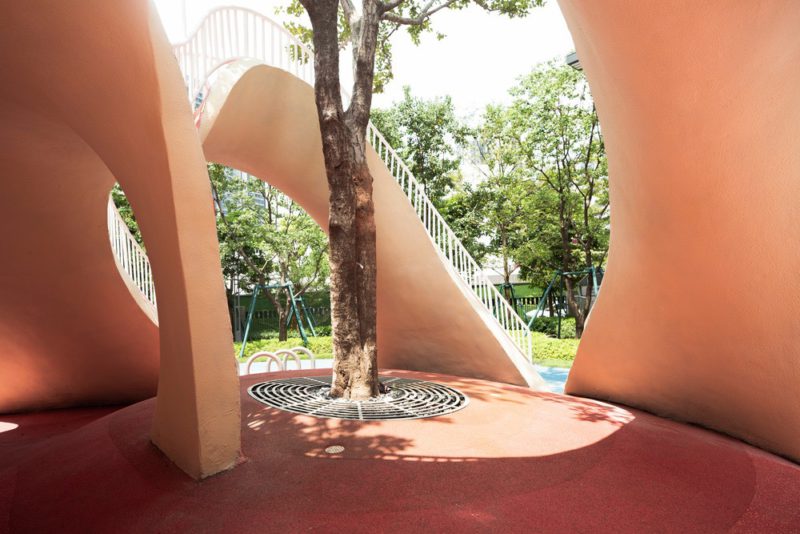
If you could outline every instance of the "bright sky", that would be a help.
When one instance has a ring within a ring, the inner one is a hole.
[[[433,16],[434,28],[448,37],[438,42],[433,35],[427,35],[419,47],[413,45],[405,32],[400,30],[393,38],[394,78],[385,93],[374,98],[373,105],[383,107],[402,97],[402,86],[409,85],[414,95],[426,98],[448,95],[452,97],[459,115],[468,116],[481,111],[487,104],[507,101],[507,92],[518,77],[526,73],[537,63],[554,58],[563,59],[573,48],[572,40],[555,0],[547,0],[545,7],[536,9],[525,19],[511,19],[495,14],[488,14],[475,7],[456,12],[444,11]],[[234,4],[253,9],[279,21],[274,9],[285,3],[278,0],[163,0],[154,0],[170,39],[174,42],[181,40],[198,25],[207,12],[217,6]],[[186,12],[186,23],[184,26],[184,8]]]

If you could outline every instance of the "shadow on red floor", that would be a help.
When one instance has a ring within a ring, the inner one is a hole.
[[[243,378],[243,465],[199,483],[187,478],[150,444],[148,437],[154,403],[150,400],[119,410],[66,433],[13,445],[13,437],[26,422],[18,419],[19,428],[0,435],[3,451],[14,455],[14,463],[0,462],[0,532],[282,532],[311,531],[386,532],[796,532],[800,530],[800,467],[735,440],[705,430],[607,404],[482,381],[387,370],[387,374],[430,378],[460,389],[470,397],[470,406],[448,416],[430,419],[365,423],[308,417],[267,408],[246,395],[246,387],[275,374]],[[329,445],[342,445],[345,452],[331,456],[323,451]],[[310,375],[313,370],[280,375]]]

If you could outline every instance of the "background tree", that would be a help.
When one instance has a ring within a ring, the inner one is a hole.
[[[307,290],[325,281],[329,271],[327,260],[327,238],[315,221],[287,196],[260,180],[243,176],[217,164],[210,164],[209,169],[217,217],[217,226],[223,269],[227,279],[238,279],[240,286],[271,285],[293,283],[296,295],[303,295]],[[278,315],[279,340],[287,340],[287,320],[291,309],[289,292],[279,290],[268,290],[264,293],[273,305]]]
[[[440,212],[447,223],[466,249],[480,266],[484,261],[491,251],[490,245],[485,238],[484,203],[485,199],[478,187],[465,181],[456,184],[455,190],[448,197],[444,199],[440,208]]]
[[[464,180],[461,170],[464,150],[473,135],[472,131],[457,118],[451,99],[447,96],[428,100],[414,97],[408,87],[404,87],[404,98],[387,109],[372,109],[372,121],[408,166],[413,175],[422,183],[426,193],[456,235],[477,262],[481,262],[490,248],[483,236],[482,201],[472,184]]]
[[[446,197],[462,179],[460,168],[462,162],[460,146],[464,144],[468,131],[457,119],[450,96],[428,100],[413,97],[410,88],[405,86],[403,99],[387,109],[373,109],[371,114],[373,123],[407,165],[414,176],[422,185],[426,193],[437,209],[441,209]]]
[[[480,227],[494,258],[500,262],[499,272],[503,278],[506,298],[510,300],[511,294],[507,290],[512,276],[519,268],[514,251],[524,242],[525,219],[531,197],[534,193],[533,182],[528,179],[517,141],[510,131],[511,123],[508,110],[504,107],[489,105],[485,111],[481,124],[474,132],[473,161],[483,178],[473,193],[476,197],[475,205],[480,218]]]
[[[530,244],[518,250],[518,258],[528,273],[546,264],[564,272],[578,271],[591,266],[600,267],[605,260],[608,247],[609,226],[608,211],[609,205],[607,163],[597,115],[583,73],[568,67],[549,63],[539,67],[526,77],[511,92],[515,99],[509,110],[509,129],[516,138],[525,161],[538,185],[547,192],[538,196],[538,213],[543,217],[556,215],[557,240],[551,232],[538,233],[543,227],[529,228]],[[567,303],[571,315],[575,315],[577,336],[581,335],[592,301],[593,279],[588,277],[587,297],[581,304],[574,293],[580,277],[565,277]],[[552,262],[546,260],[549,248]]]
[[[364,399],[378,394],[377,359],[376,256],[374,206],[372,196],[372,177],[367,166],[365,154],[366,131],[369,120],[373,89],[391,78],[391,46],[389,38],[399,27],[405,27],[417,42],[423,32],[431,30],[430,16],[446,8],[462,8],[470,4],[470,0],[363,0],[359,7],[350,0],[299,0],[311,21],[311,31],[296,24],[294,30],[301,38],[312,39],[315,56],[315,97],[322,139],[323,151],[330,194],[329,226],[330,244],[332,326],[334,353],[332,396],[356,399]],[[531,6],[541,4],[541,0],[482,0],[475,3],[487,10],[514,16],[526,14]],[[354,82],[349,105],[345,108],[341,92],[339,50],[349,45],[353,56]],[[300,13],[298,1],[288,7],[289,12]]]

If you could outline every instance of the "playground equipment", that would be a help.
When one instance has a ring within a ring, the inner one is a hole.
[[[398,530],[420,522],[418,487],[407,481],[436,484],[424,518],[434,525],[474,528],[476,514],[516,528],[589,529],[605,524],[633,530],[796,532],[798,466],[717,433],[573,396],[541,395],[488,382],[441,377],[444,382],[460,382],[477,403],[450,421],[380,425],[380,435],[272,415],[242,394],[232,361],[210,191],[181,78],[150,1],[82,2],[8,2],[0,23],[0,64],[9,83],[1,84],[0,151],[7,168],[0,209],[3,260],[0,264],[0,402],[4,411],[131,402],[158,391],[156,398],[135,403],[73,430],[74,410],[3,416],[0,478],[0,530],[31,532],[72,528],[85,531],[251,530],[265,524],[293,531],[335,523],[358,526],[378,514]],[[794,272],[800,252],[784,230],[798,224],[800,109],[797,35],[800,7],[795,2],[687,2],[680,11],[664,2],[563,2],[597,101],[613,171],[614,233],[609,272],[567,386],[569,393],[614,400],[731,434],[798,462],[800,451],[798,282],[789,275],[758,278],[758,292],[741,287],[755,273]],[[427,233],[407,223],[418,215],[372,151],[382,224],[400,228],[381,235],[384,299],[399,304],[382,318],[387,361],[450,369],[453,374],[520,380],[513,353],[491,329],[497,315],[469,288],[452,281]],[[243,73],[221,108],[207,107],[206,149],[235,160],[234,148],[257,169],[268,170],[256,151],[267,152],[288,189],[294,177],[325,221],[318,148],[298,141],[318,138],[311,90],[285,72],[261,66]],[[116,178],[131,198],[149,253],[160,314],[158,327],[144,314],[125,271],[119,270],[106,233],[107,193]],[[345,461],[324,461],[315,454],[344,432]],[[339,486],[373,465],[383,476],[365,478],[341,501]],[[247,120],[246,112],[278,119],[272,137]],[[267,505],[247,500],[271,472]],[[205,482],[192,484],[160,457],[151,440],[188,474]],[[220,477],[207,476],[240,464],[240,437],[250,464]],[[251,33],[218,26],[229,37],[246,39]],[[465,503],[475,514],[453,514],[453,502]],[[309,497],[322,492],[335,498],[315,501],[309,514]],[[433,298],[419,291],[414,278],[426,281]],[[528,506],[562,499],[568,507]],[[297,484],[298,473],[308,475],[310,484]]]
[[[263,359],[267,359],[267,372],[270,372],[273,364],[276,364],[278,371],[282,371],[284,369],[284,365],[280,358],[276,354],[266,351],[261,351],[252,355],[245,363],[245,369],[244,374],[246,375],[250,374],[252,365],[258,360]]]
[[[317,336],[315,325],[315,320],[310,310],[306,307],[304,299],[302,295],[296,295],[293,299],[294,303],[287,319],[287,327],[290,326],[293,319],[297,321],[298,327],[302,326],[302,319],[304,317],[313,338]],[[302,317],[299,312],[302,311]]]
[[[592,266],[586,269],[577,271],[555,271],[555,272],[548,285],[540,298],[539,304],[536,310],[527,314],[530,318],[527,324],[528,328],[531,329],[536,319],[543,314],[545,308],[551,295],[555,296],[554,310],[558,319],[557,332],[557,338],[561,337],[562,318],[567,316],[568,312],[565,278],[570,277],[580,277],[578,284],[578,289],[579,293],[582,285],[581,280],[588,277],[592,281],[591,288],[591,295],[587,295],[583,296],[579,294],[577,298],[579,302],[585,298],[591,298],[593,303],[594,299],[597,295],[602,277],[603,271]],[[560,291],[557,296],[553,291]]]
[[[260,291],[267,291],[276,289],[285,291],[289,297],[290,312],[287,318],[286,323],[287,330],[291,323],[292,319],[296,320],[297,327],[304,344],[308,345],[308,340],[303,323],[304,318],[313,337],[316,337],[313,318],[305,305],[302,295],[295,294],[292,282],[282,284],[264,285],[258,284],[254,286],[239,357],[243,357],[248,339],[250,330],[252,323],[258,295]],[[301,317],[300,309],[303,313]]]
[[[249,357],[245,364],[244,375],[250,374],[252,366],[257,360],[264,359],[268,359],[267,368],[267,372],[270,372],[274,363],[277,367],[279,371],[288,370],[288,359],[294,359],[297,370],[302,369],[302,363],[301,354],[307,356],[310,362],[311,369],[316,369],[316,357],[313,352],[304,347],[294,347],[290,349],[281,349],[274,352],[264,351],[258,352]]]

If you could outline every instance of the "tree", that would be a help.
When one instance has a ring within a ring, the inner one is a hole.
[[[455,191],[444,199],[440,208],[440,212],[445,220],[459,240],[476,262],[480,265],[490,251],[489,245],[484,238],[485,227],[483,210],[484,199],[477,188],[465,181],[456,185]]]
[[[209,171],[217,216],[217,226],[223,269],[227,279],[238,278],[241,285],[248,286],[294,283],[296,294],[301,295],[325,279],[328,273],[327,258],[327,238],[314,220],[284,194],[258,179],[249,179],[217,164],[209,164]],[[287,340],[287,321],[290,311],[291,300],[287,291],[265,290],[278,315],[280,340]]]
[[[405,86],[403,100],[384,110],[374,109],[371,114],[373,123],[407,165],[414,176],[422,185],[426,194],[437,208],[441,209],[445,198],[461,180],[459,145],[463,145],[468,131],[458,120],[450,97],[428,100],[412,97],[410,88]]]
[[[475,191],[477,208],[481,216],[481,227],[484,235],[489,241],[489,249],[498,254],[505,288],[509,286],[512,274],[520,267],[514,258],[514,252],[523,242],[525,225],[524,220],[527,214],[529,197],[534,194],[533,184],[527,177],[523,158],[519,151],[519,146],[511,131],[511,118],[506,108],[489,105],[486,110],[481,124],[475,132],[473,158],[477,168],[484,178]],[[510,298],[511,294],[506,294],[506,299]]]
[[[369,121],[373,88],[378,88],[391,77],[391,48],[389,38],[399,27],[406,27],[417,41],[423,32],[431,30],[430,16],[446,8],[457,9],[471,4],[466,0],[363,0],[360,10],[351,0],[300,0],[290,5],[288,11],[298,14],[303,6],[311,22],[311,31],[296,24],[293,31],[302,38],[311,38],[315,54],[315,97],[322,139],[323,153],[330,194],[329,227],[330,246],[332,325],[334,353],[332,396],[354,399],[365,399],[379,394],[377,366],[376,253],[374,207],[372,196],[372,181],[365,155],[366,130]],[[341,92],[339,52],[346,44],[351,47],[354,60],[354,81],[350,103],[345,110]],[[541,4],[542,0],[481,0],[474,3],[488,10],[515,16],[526,14],[530,7]]]
[[[608,173],[604,146],[595,109],[583,74],[569,67],[550,63],[541,66],[524,78],[512,91],[514,101],[509,110],[509,126],[534,177],[546,193],[539,196],[541,213],[556,214],[557,242],[553,241],[552,233],[534,239],[538,245],[518,250],[521,263],[528,264],[528,272],[537,264],[541,265],[547,249],[551,250],[555,268],[564,272],[579,271],[591,266],[599,267],[604,262],[608,247],[609,224]],[[589,276],[586,301],[581,306],[575,296],[575,290],[579,277],[565,276],[568,309],[576,319],[576,331],[579,338],[592,303],[593,280]],[[534,235],[529,228],[528,235]]]
[[[377,109],[372,110],[372,121],[408,166],[413,175],[422,185],[427,195],[473,258],[480,263],[489,249],[483,239],[482,221],[479,215],[482,205],[478,195],[471,184],[464,180],[461,171],[464,147],[472,134],[471,130],[458,120],[450,96],[427,100],[413,97],[409,87],[404,87],[404,99],[385,110]]]

